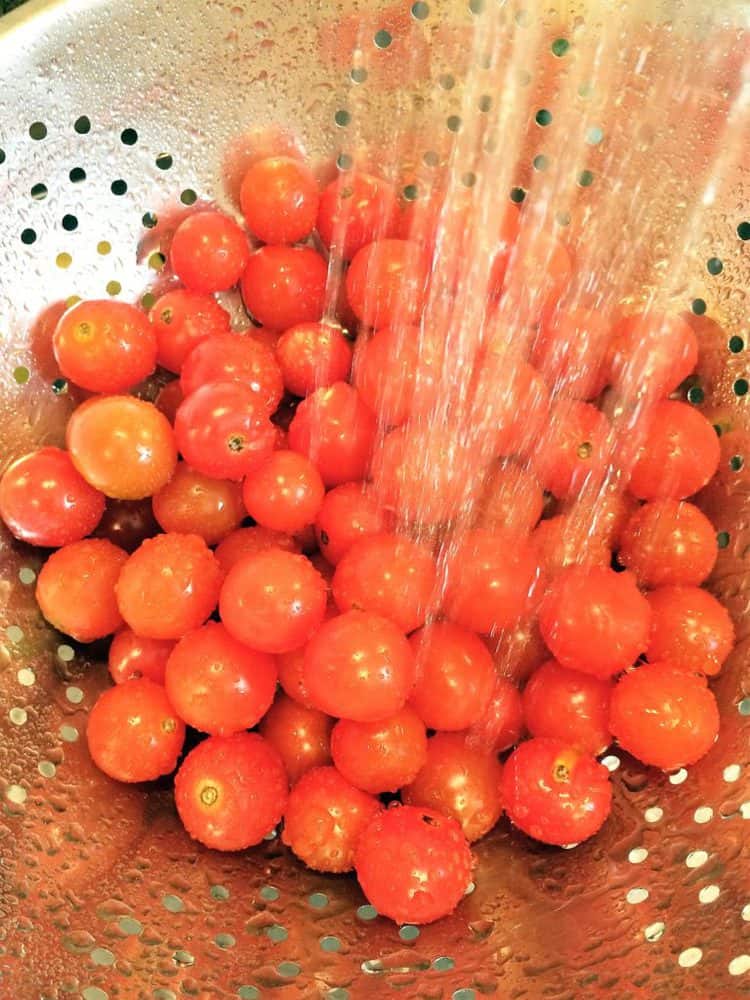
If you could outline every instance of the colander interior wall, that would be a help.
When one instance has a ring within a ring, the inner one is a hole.
[[[750,990],[749,755],[750,709],[747,634],[748,497],[739,489],[714,489],[703,497],[722,546],[712,585],[734,613],[740,644],[716,687],[725,718],[720,742],[700,765],[668,776],[645,771],[614,750],[606,759],[617,787],[615,811],[601,836],[569,853],[533,844],[503,825],[477,846],[476,886],[453,916],[432,926],[399,928],[373,914],[351,879],[311,875],[294,862],[275,837],[254,851],[225,856],[203,850],[182,833],[166,789],[117,788],[91,766],[84,743],[86,713],[108,680],[93,651],[73,647],[43,624],[32,600],[39,555],[4,538],[0,552],[0,996],[16,1000],[307,997],[531,998],[741,996]],[[161,279],[160,241],[196,198],[231,208],[230,190],[244,151],[264,129],[281,124],[301,139],[311,156],[340,166],[362,157],[403,183],[419,181],[461,141],[467,95],[477,84],[470,62],[481,55],[472,29],[496,1],[290,4],[265,0],[145,0],[133,5],[104,0],[33,3],[0,22],[0,457],[3,466],[33,445],[59,442],[74,395],[59,377],[49,350],[50,325],[70,296],[114,296],[136,302]],[[505,6],[510,47],[504,127],[518,130],[517,157],[498,166],[498,184],[537,197],[553,224],[568,231],[581,259],[614,282],[625,273],[632,297],[690,312],[703,337],[701,371],[687,397],[722,426],[741,425],[747,388],[748,181],[737,151],[749,138],[735,101],[748,44],[738,5],[708,23],[700,4],[636,5],[613,16],[592,2],[561,9],[531,2]],[[581,157],[567,187],[556,177],[557,202],[542,198],[570,146]],[[683,82],[689,62],[706,91],[662,94],[653,77]],[[584,65],[608,83],[599,90],[584,80]],[[476,95],[486,104],[504,97],[497,91]],[[695,207],[713,177],[715,194]]]

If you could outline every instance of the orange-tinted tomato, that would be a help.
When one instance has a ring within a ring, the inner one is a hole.
[[[150,639],[139,636],[126,626],[113,637],[108,656],[109,673],[116,684],[143,677],[159,684],[163,684],[167,660],[176,643],[170,640]]]
[[[193,469],[184,462],[179,462],[172,479],[153,497],[153,509],[157,520],[163,531],[200,535],[208,545],[216,545],[241,524],[245,514],[241,486],[235,482],[211,478]]]
[[[694,494],[708,483],[719,467],[720,451],[719,440],[710,422],[690,404],[669,400],[658,402],[645,416],[647,430],[631,472],[630,491],[641,500],[682,499]]]
[[[283,762],[292,785],[312,768],[324,766],[331,762],[330,737],[334,720],[324,713],[300,704],[282,692],[277,695],[273,704],[260,723],[259,732],[278,752]]]
[[[618,556],[621,563],[633,571],[641,584],[647,587],[657,587],[665,585],[699,585],[708,577],[716,561],[718,551],[716,534],[710,521],[699,509],[690,503],[671,500],[657,500],[645,504],[631,517],[623,531]]]
[[[706,590],[691,586],[663,586],[646,595],[652,611],[650,640],[646,654],[650,661],[666,660],[677,667],[710,675],[718,673],[733,647],[735,634],[732,621],[726,608]]]

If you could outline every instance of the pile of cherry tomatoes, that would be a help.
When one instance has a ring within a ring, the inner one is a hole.
[[[258,160],[247,169],[239,198],[244,225],[215,210],[198,210],[179,223],[167,252],[175,284],[146,312],[117,301],[81,301],[62,315],[52,339],[59,370],[85,397],[68,421],[65,450],[47,446],[14,462],[0,480],[0,515],[16,539],[52,551],[39,574],[35,596],[51,625],[82,644],[108,637],[112,681],[90,712],[87,734],[91,757],[106,774],[122,782],[146,782],[174,772],[175,805],[189,835],[211,848],[235,852],[258,843],[283,820],[283,842],[311,869],[355,873],[376,910],[400,922],[427,923],[453,910],[473,877],[470,844],[491,831],[503,813],[524,833],[548,844],[570,846],[596,834],[611,809],[610,772],[596,759],[614,742],[646,764],[669,770],[692,764],[711,749],[720,719],[707,679],[718,672],[733,646],[733,626],[725,609],[702,587],[716,560],[716,531],[690,498],[710,481],[719,464],[719,440],[704,415],[673,396],[698,361],[695,332],[678,316],[635,315],[610,322],[593,310],[557,308],[573,267],[565,247],[546,236],[531,339],[515,347],[486,330],[471,356],[471,397],[449,402],[455,360],[446,356],[446,332],[420,325],[439,217],[437,201],[400,202],[390,184],[362,172],[346,173],[322,189],[303,160],[282,156]],[[644,404],[625,491],[604,485],[613,461],[612,426],[600,401],[636,373]],[[522,214],[509,204],[492,253],[488,308],[513,300],[506,274],[524,275]],[[497,658],[520,627],[537,635],[530,677]],[[253,323],[235,331],[216,295],[237,286]],[[345,300],[327,303],[329,253],[345,271]],[[153,403],[138,389],[158,368],[163,386]],[[449,430],[465,419],[480,446]],[[186,726],[202,735],[184,754]],[[130,512],[127,532],[113,510]]]

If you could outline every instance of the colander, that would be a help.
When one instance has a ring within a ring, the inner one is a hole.
[[[742,426],[749,376],[746,362],[748,265],[743,243],[750,238],[744,62],[749,52],[745,7],[682,2],[621,5],[480,0],[282,2],[278,0],[35,0],[0,21],[0,421],[2,465],[40,443],[60,443],[74,394],[55,369],[48,340],[55,317],[73,295],[139,300],[161,281],[162,242],[177,218],[197,199],[229,208],[243,159],[265,130],[283,127],[332,170],[368,162],[417,198],[446,163],[456,184],[491,186],[521,201],[575,250],[580,298],[617,306],[662,304],[689,314],[702,339],[701,367],[685,393],[722,428]],[[481,998],[732,998],[750,993],[750,686],[746,620],[750,501],[741,483],[707,490],[702,501],[717,526],[720,554],[712,586],[734,614],[740,642],[715,687],[724,714],[720,742],[698,766],[669,775],[646,770],[613,749],[605,759],[617,788],[613,814],[600,836],[570,852],[532,843],[503,823],[477,846],[476,881],[453,916],[427,927],[398,926],[377,916],[350,878],[317,876],[298,865],[272,834],[260,848],[234,856],[204,851],[181,830],[167,788],[117,787],[92,767],[85,746],[86,714],[108,679],[95,649],[75,648],[43,623],[32,599],[40,555],[3,537],[0,549],[0,836],[0,996],[5,1000],[175,1000],[179,998]]]

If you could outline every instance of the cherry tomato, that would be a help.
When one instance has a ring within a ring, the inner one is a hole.
[[[176,643],[170,640],[150,639],[139,636],[129,628],[124,627],[114,637],[109,650],[108,659],[109,672],[114,682],[120,684],[133,679],[145,678],[163,686],[167,660]]]
[[[658,402],[646,416],[647,431],[631,471],[630,490],[638,499],[682,499],[692,495],[705,486],[717,471],[720,457],[720,443],[712,425],[702,414],[689,404],[670,400]]]
[[[259,526],[237,528],[218,545],[215,551],[215,555],[224,574],[228,573],[231,568],[245,556],[276,547],[291,552],[300,552],[299,547],[296,541],[289,535]]]
[[[275,156],[259,160],[251,164],[244,176],[240,190],[240,204],[247,226],[254,236],[265,243],[280,244],[292,244],[306,239],[315,225],[319,202],[318,184],[311,170],[297,159],[286,156]]]
[[[18,459],[9,466],[0,479],[0,517],[15,537],[29,544],[46,547],[57,547],[81,540],[95,529],[103,514],[105,507],[105,496],[86,482],[76,469],[68,453],[55,447],[44,447]]]
[[[523,359],[514,347],[498,343],[490,346],[480,364],[470,416],[470,433],[474,447],[480,442],[489,457],[525,453],[537,447],[540,436],[549,423],[550,395],[546,384],[540,373]]]
[[[294,247],[267,245],[254,252],[251,256],[240,283],[243,301],[251,316],[264,326],[279,330],[285,330],[298,324],[319,321],[323,312],[327,274],[326,262],[316,251],[308,247]]]
[[[153,514],[151,499],[146,498],[136,501],[129,501],[108,499],[104,513],[94,532],[94,536],[107,539],[131,554],[143,541],[159,532],[159,526]]]
[[[220,615],[229,632],[238,640],[264,652],[281,653],[293,650],[304,644],[321,624],[326,610],[327,592],[325,582],[306,557],[275,547],[243,558],[227,574],[220,595]]]
[[[330,564],[336,565],[357,540],[388,530],[391,520],[365,483],[358,482],[342,484],[326,493],[315,523],[316,536],[322,553]]]
[[[172,479],[152,499],[154,515],[163,531],[200,535],[208,545],[215,545],[240,525],[245,515],[241,485],[230,481],[213,479],[193,469],[184,462],[179,462]]]
[[[173,271],[187,289],[195,293],[208,294],[229,289],[238,283],[248,264],[250,251],[246,234],[232,219],[217,211],[201,211],[187,217],[175,231],[169,253],[170,261]]]
[[[494,691],[495,673],[492,659],[486,647],[474,633],[449,622],[439,622],[427,626],[414,633],[409,640],[416,661],[417,679],[409,704],[429,728],[451,731],[463,730],[479,719],[488,707]]]
[[[283,395],[284,389],[281,371],[271,350],[251,337],[239,334],[225,333],[208,338],[194,348],[183,364],[180,381],[185,398],[207,383],[239,381],[248,386],[262,403],[269,414],[276,409]]]
[[[642,586],[651,588],[667,585],[698,585],[706,580],[714,566],[718,552],[716,535],[712,524],[700,510],[690,503],[671,500],[658,500],[644,504],[631,518],[624,529],[618,554],[620,562],[633,571]]]
[[[517,685],[523,684],[535,669],[549,657],[549,653],[541,636],[538,623],[538,616],[534,614],[520,621],[513,628],[501,630],[498,634],[487,637],[486,642],[492,654],[496,669],[501,676],[507,678]]]
[[[630,666],[647,648],[651,613],[648,603],[638,590],[634,576],[629,573],[618,573],[608,568],[589,566],[574,566],[563,569],[553,581],[542,603],[539,620],[542,637],[555,658],[562,666],[606,679]]]
[[[383,809],[380,803],[375,797],[356,788],[343,778],[334,767],[317,767],[304,774],[292,789],[284,815],[283,842],[310,868],[317,871],[340,873],[350,871],[354,865],[354,853],[360,837],[373,818]]]
[[[655,662],[643,665],[623,676],[616,686],[612,696],[610,719],[611,730],[621,746],[642,762],[666,770],[672,770],[692,764],[702,758],[713,746],[719,730],[719,714],[714,694],[707,688],[705,678],[663,662]]]
[[[259,843],[280,822],[288,798],[288,783],[283,764],[276,750],[258,734],[243,732],[224,737],[212,736],[200,743],[184,759],[175,777],[174,789],[176,807],[185,829],[195,840],[215,850],[238,851]]]
[[[592,756],[577,751],[558,739],[535,738],[519,745],[505,763],[502,785],[502,796],[505,809],[512,823],[529,836],[544,843],[562,846],[574,845],[588,839],[599,831],[610,812],[612,793],[607,769]]]
[[[289,428],[289,446],[312,460],[317,467],[325,485],[329,487],[364,478],[368,467],[376,430],[375,419],[354,388],[341,381],[327,388],[317,390],[300,403]]]
[[[316,519],[322,504],[325,493],[323,482],[316,468],[308,458],[294,451],[277,450],[247,476],[243,485],[243,497],[248,513],[260,525],[273,530],[292,534],[301,530]]]
[[[680,316],[657,313],[631,315],[621,320],[614,328],[610,353],[610,377],[612,384],[627,396],[643,395],[652,399],[667,396],[681,384],[695,369],[698,359],[698,343],[696,335],[689,325]]]
[[[401,709],[412,691],[415,679],[414,657],[405,636],[393,623],[379,615],[361,611],[350,611],[326,621],[309,642],[304,653],[303,681],[310,703],[330,715],[361,722],[371,722],[388,718]]]
[[[401,924],[427,924],[451,913],[464,896],[471,880],[473,861],[471,851],[459,825],[452,819],[432,810],[410,806],[395,805],[378,814],[363,832],[357,845],[354,859],[357,878],[366,897],[379,913]]]
[[[276,355],[287,391],[297,396],[305,397],[319,388],[324,388],[349,378],[352,362],[352,348],[339,326],[326,322],[312,322],[293,326],[281,335],[276,346]]]
[[[380,239],[365,246],[356,253],[346,274],[346,288],[348,300],[355,315],[365,325],[377,328],[412,323],[419,319],[424,299],[427,280],[427,259],[422,247],[410,241],[391,239]]]
[[[54,627],[81,642],[91,642],[114,633],[124,623],[115,598],[115,584],[129,555],[105,539],[85,539],[65,545],[50,555],[38,575],[36,586],[36,599],[43,615]]]
[[[239,382],[214,382],[203,386],[191,394],[179,407],[175,420],[175,437],[182,456],[193,468],[213,478],[240,480],[265,459],[273,451],[276,441],[276,430],[270,421],[266,407],[260,397],[246,384]]]
[[[623,531],[628,520],[640,506],[639,501],[628,492],[622,492],[622,486],[615,481],[579,496],[570,498],[558,508],[567,519],[574,533],[581,537],[584,532],[606,544],[611,548],[617,548]]]
[[[302,646],[287,653],[279,654],[277,658],[277,664],[280,686],[287,696],[295,702],[309,709],[314,708],[307,691],[304,676],[304,656],[306,647]]]
[[[279,693],[273,704],[260,723],[259,731],[278,752],[284,764],[291,784],[295,784],[302,775],[314,768],[331,763],[330,738],[334,720],[322,712],[304,706],[283,693]]]
[[[532,351],[531,360],[545,378],[554,394],[582,400],[591,400],[600,395],[608,381],[607,356],[610,326],[601,314],[593,310],[576,309],[571,311],[557,312],[542,320]]]
[[[525,687],[522,698],[526,726],[532,736],[556,739],[582,752],[597,756],[608,747],[612,740],[609,728],[609,709],[613,685],[610,681],[577,671],[564,668],[553,660],[549,660],[535,671]]]
[[[185,726],[175,713],[162,686],[146,678],[127,680],[103,692],[89,713],[86,732],[89,751],[94,763],[110,777],[122,782],[136,782],[151,781],[174,770],[184,742]]]
[[[173,424],[179,407],[184,400],[184,396],[179,379],[175,379],[162,387],[159,391],[154,401],[156,408]]]
[[[502,812],[501,788],[502,767],[495,754],[470,748],[466,745],[464,733],[447,733],[434,734],[428,741],[426,761],[414,780],[402,790],[402,799],[405,805],[429,808],[456,820],[470,843],[480,839],[494,827]]]
[[[420,190],[419,197],[402,202],[397,235],[401,238],[417,242],[426,248],[431,255],[435,253],[436,244],[439,238],[443,247],[463,249],[465,242],[471,235],[471,224],[474,211],[474,193],[468,188],[450,190],[441,185],[425,193]]]
[[[144,314],[132,305],[110,300],[91,300],[79,302],[63,314],[56,327],[53,337],[54,354],[61,372],[66,378],[85,389],[99,393],[120,393],[139,383],[154,371],[157,359],[157,341],[155,331]]]
[[[384,533],[366,537],[354,543],[337,565],[332,588],[335,601],[341,612],[355,608],[376,613],[390,619],[406,634],[424,624],[437,581],[437,570],[435,561],[429,549],[405,537]]]
[[[592,532],[590,523],[572,513],[561,514],[540,522],[531,537],[544,571],[550,578],[566,567],[573,565],[589,565],[603,567],[610,567],[612,554],[608,541],[597,532]]]
[[[156,334],[158,350],[157,357],[158,364],[172,372],[180,373],[183,363],[194,347],[209,337],[228,333],[230,329],[230,315],[212,296],[200,294],[183,289],[174,289],[167,292],[156,301],[148,314]]]
[[[74,411],[67,425],[66,443],[75,467],[88,483],[108,496],[119,500],[137,500],[154,494],[172,477],[177,461],[177,451],[174,434],[166,417],[150,403],[129,396],[105,396],[88,399]]]
[[[532,218],[525,226],[520,226],[518,235],[507,258],[507,266],[501,269],[503,276],[503,296],[512,302],[514,311],[528,322],[535,322],[554,306],[570,282],[573,266],[570,254],[563,244],[553,236],[540,229],[537,222]]]
[[[438,397],[443,366],[444,348],[442,340],[435,333],[421,332],[418,327],[409,325],[402,327],[385,327],[379,330],[358,350],[355,372],[355,384],[363,400],[378,417],[381,424],[388,426],[398,426],[411,417],[429,413]]]
[[[467,747],[485,752],[499,753],[508,749],[519,741],[524,722],[521,696],[516,686],[506,677],[498,675],[495,679],[491,699],[482,713],[466,730],[465,739]]]
[[[544,500],[543,491],[534,474],[513,461],[505,460],[498,464],[488,479],[479,504],[478,527],[493,531],[502,531],[522,537],[527,536],[537,523],[542,515]]]
[[[610,425],[605,415],[590,404],[578,401],[561,400],[553,407],[549,425],[533,455],[534,466],[542,485],[560,499],[579,494],[585,485],[595,486],[603,479],[609,455],[610,441]]]
[[[735,636],[733,623],[726,608],[707,591],[693,586],[663,586],[646,595],[652,611],[651,631],[646,656],[651,661],[667,661],[676,667],[709,675],[716,675],[733,648]]]
[[[351,260],[360,249],[376,240],[396,235],[399,214],[397,200],[392,187],[382,179],[360,172],[339,176],[325,188],[321,196],[316,228],[325,246],[331,248],[345,260]]]
[[[358,722],[342,719],[336,723],[331,736],[331,753],[338,771],[352,784],[372,794],[395,791],[413,781],[426,759],[427,741],[425,725],[411,707],[406,706],[386,719],[374,722]]]
[[[199,535],[168,533],[147,540],[130,556],[119,577],[116,589],[118,606],[125,621],[139,636],[158,639],[178,639],[204,622],[216,607],[222,576],[217,560]]]

